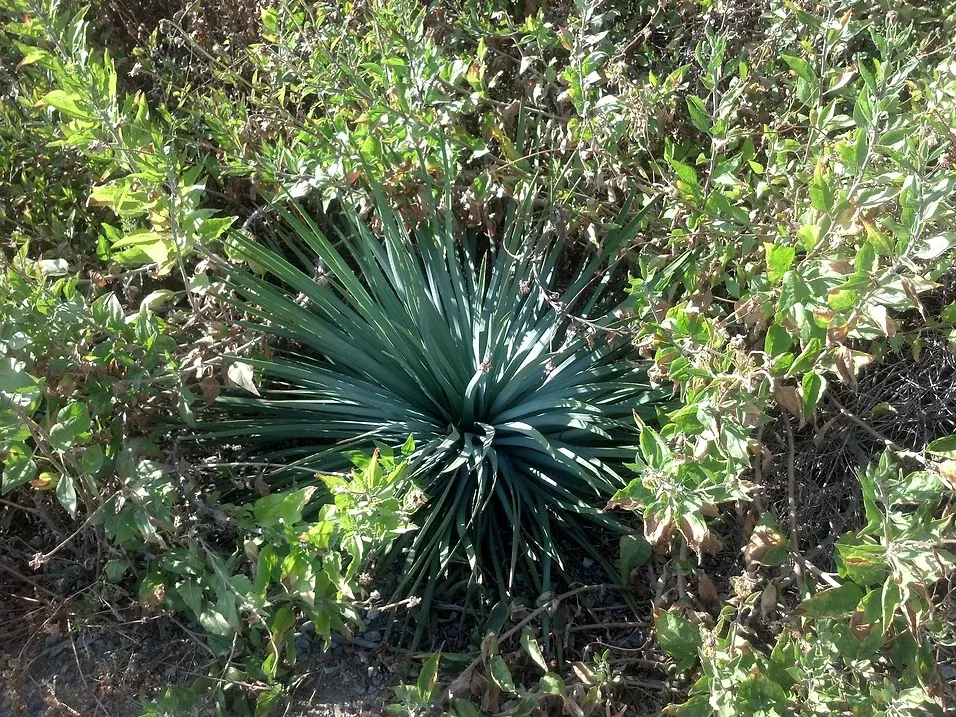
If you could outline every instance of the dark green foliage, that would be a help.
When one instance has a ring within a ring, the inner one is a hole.
[[[416,591],[425,575],[440,576],[453,562],[467,563],[476,578],[493,577],[502,589],[512,586],[516,573],[527,567],[537,589],[547,589],[556,531],[589,544],[579,519],[614,525],[599,509],[625,481],[620,467],[634,457],[634,414],[654,411],[644,373],[631,359],[606,290],[612,266],[639,219],[580,260],[578,268],[564,276],[565,240],[555,219],[532,223],[526,206],[511,212],[503,238],[484,249],[475,234],[459,232],[450,217],[434,218],[413,236],[380,202],[381,238],[355,219],[341,236],[341,252],[302,214],[286,216],[296,235],[286,243],[299,262],[320,266],[312,276],[277,253],[241,239],[238,253],[284,286],[240,269],[227,270],[228,280],[249,315],[262,321],[262,329],[277,338],[275,358],[248,361],[264,375],[261,396],[234,396],[223,400],[234,418],[208,427],[214,437],[239,441],[276,462],[294,461],[272,477],[277,481],[342,469],[347,451],[370,451],[378,444],[393,445],[415,436],[414,476],[429,500],[418,516],[420,528],[409,551],[402,590]]]

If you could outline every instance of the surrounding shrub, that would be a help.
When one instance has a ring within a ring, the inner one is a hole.
[[[698,2],[326,2],[97,3],[88,12],[67,0],[13,0],[0,10],[0,541],[3,575],[45,599],[65,581],[149,619],[165,615],[212,659],[195,684],[172,686],[146,714],[267,714],[281,704],[300,665],[295,635],[308,619],[322,643],[349,636],[386,587],[409,595],[390,606],[443,648],[396,691],[396,714],[614,714],[634,705],[676,715],[944,714],[956,699],[952,573],[956,344],[952,264],[956,242],[954,3],[784,0]],[[553,590],[556,559],[594,580],[593,558],[616,570],[604,583]],[[438,605],[460,611],[457,631],[436,632]],[[389,560],[406,562],[388,586],[368,577]],[[630,637],[616,641],[610,610],[617,610]],[[379,653],[415,664],[385,639]],[[51,622],[77,606],[72,596],[59,603]]]

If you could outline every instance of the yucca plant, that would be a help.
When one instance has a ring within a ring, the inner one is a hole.
[[[557,532],[591,548],[585,523],[615,527],[601,510],[609,497],[625,483],[623,465],[634,457],[635,414],[652,414],[654,399],[640,367],[634,363],[609,286],[614,266],[639,224],[639,216],[568,268],[564,234],[550,221],[531,221],[530,198],[508,214],[502,238],[496,241],[460,229],[446,211],[411,233],[380,198],[376,209],[377,232],[352,215],[333,244],[301,210],[283,216],[291,232],[272,248],[237,237],[236,250],[255,271],[230,266],[223,271],[237,303],[260,329],[275,337],[271,357],[248,360],[260,373],[260,396],[233,395],[220,400],[228,414],[207,429],[205,434],[240,445],[270,463],[285,466],[266,478],[277,485],[347,468],[349,452],[401,444],[414,435],[413,477],[427,499],[416,515],[418,529],[401,550],[405,563],[398,592],[430,596],[438,577],[457,564],[466,568],[475,582],[492,582],[507,591],[522,574],[532,589],[549,590]]]

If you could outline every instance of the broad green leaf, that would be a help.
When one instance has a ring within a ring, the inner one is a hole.
[[[170,237],[164,233],[153,231],[142,231],[125,236],[113,245],[113,250],[118,250],[114,257],[119,262],[125,266],[136,267],[151,263],[157,263],[162,264],[168,261],[174,250]]]
[[[790,269],[793,264],[796,252],[795,248],[791,246],[783,246],[769,243],[764,243],[764,248],[767,256],[768,278],[772,284],[779,283],[786,272]]]
[[[925,240],[920,246],[916,253],[916,257],[925,261],[937,259],[956,245],[956,232],[947,232],[935,235]]]
[[[72,517],[76,517],[77,507],[77,498],[73,478],[67,475],[62,475],[56,485],[56,495],[59,502],[68,512]]]
[[[699,186],[696,172],[691,166],[677,160],[672,159],[668,162],[678,176],[680,180],[693,187]]]
[[[764,350],[772,359],[790,350],[793,343],[793,338],[789,331],[778,323],[774,322],[769,328],[765,340]]]
[[[823,343],[821,339],[814,338],[808,341],[805,347],[788,370],[787,375],[789,377],[808,371],[815,365],[816,361],[823,349]]]
[[[6,494],[18,487],[32,480],[36,476],[37,466],[33,456],[33,450],[22,444],[16,444],[9,448],[8,456],[5,463],[2,474],[2,494]]]
[[[60,410],[57,416],[58,422],[50,428],[51,443],[57,450],[66,451],[73,447],[74,443],[83,438],[88,438],[88,434],[91,424],[88,408],[83,403],[73,402]]]
[[[788,713],[788,700],[786,691],[779,685],[765,676],[758,673],[751,673],[748,677],[738,684],[735,691],[735,702],[741,713],[754,717],[781,717]]]
[[[253,508],[254,518],[260,526],[270,528],[276,526],[280,521],[290,526],[300,523],[302,519],[302,511],[317,488],[310,486],[291,492],[272,494],[263,497],[257,500]]]
[[[176,590],[186,605],[191,609],[197,620],[202,613],[203,589],[197,580],[187,580],[180,583],[176,586]]]
[[[539,685],[542,693],[547,694],[564,697],[567,693],[567,689],[563,679],[558,674],[549,672],[540,678]]]
[[[93,443],[86,448],[81,459],[81,468],[83,472],[88,475],[96,475],[103,467],[105,460],[105,456],[102,448],[98,443]]]
[[[93,113],[87,108],[81,105],[83,101],[81,97],[77,94],[67,92],[63,90],[54,90],[45,94],[41,101],[44,104],[54,107],[62,113],[70,117],[85,120],[93,120]]]
[[[839,618],[849,616],[856,608],[863,596],[863,591],[854,582],[848,582],[841,586],[824,590],[801,602],[796,611],[803,616],[817,619],[828,618]]]
[[[622,584],[629,585],[631,572],[636,568],[646,564],[651,555],[652,549],[647,540],[641,535],[636,534],[622,537],[620,543],[621,565],[621,576]]]
[[[104,569],[107,579],[112,583],[118,583],[122,580],[126,573],[130,568],[129,562],[124,559],[112,559],[107,562]]]
[[[703,694],[690,697],[687,701],[680,704],[671,704],[664,708],[664,713],[674,717],[713,717],[714,713],[714,709],[710,704],[709,695]]]
[[[785,273],[781,282],[780,295],[777,310],[781,312],[787,311],[795,306],[808,303],[813,300],[813,295],[805,280],[798,274],[796,270],[790,270]]]
[[[780,57],[784,60],[797,75],[802,78],[811,83],[817,83],[817,79],[814,72],[809,63],[805,59],[798,57],[781,53]]]
[[[835,561],[840,576],[859,585],[870,586],[881,584],[885,579],[887,571],[886,558],[886,547],[875,543],[864,542],[851,536],[842,536],[835,545]]]
[[[29,413],[34,409],[41,395],[41,381],[26,372],[24,363],[12,358],[0,358],[0,408],[4,408],[4,403],[8,401]]]
[[[461,698],[456,698],[452,700],[452,707],[455,717],[482,717],[482,714],[472,703],[465,699]]]
[[[891,484],[889,492],[890,505],[905,504],[919,505],[937,502],[944,499],[948,493],[938,474],[932,471],[915,471],[904,476]]]
[[[667,611],[659,610],[654,617],[655,634],[662,649],[669,655],[677,660],[679,670],[687,669],[696,659],[702,642],[699,628],[686,618],[675,611]]]
[[[290,629],[295,625],[295,614],[290,605],[283,605],[276,613],[272,620],[271,626],[271,630],[274,636],[278,637]]]
[[[642,454],[644,459],[650,466],[659,468],[663,466],[666,460],[670,458],[671,452],[667,444],[659,434],[649,426],[646,425],[642,427],[640,435],[640,443]]]
[[[937,439],[928,444],[927,451],[935,455],[941,456],[952,459],[956,459],[956,435],[949,436]]]
[[[256,704],[254,717],[267,717],[275,712],[281,705],[283,697],[282,693],[274,689],[266,691],[259,692],[256,697]]]

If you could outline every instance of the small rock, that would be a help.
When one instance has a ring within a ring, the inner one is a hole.
[[[365,633],[364,637],[368,642],[377,643],[381,642],[382,636],[380,631],[375,630]]]
[[[307,620],[302,624],[301,628],[301,632],[306,635],[311,635],[315,633],[315,626],[313,621]]]
[[[52,647],[58,643],[60,638],[56,635],[48,635],[44,641],[44,647]]]
[[[295,634],[295,645],[296,653],[301,655],[308,654],[311,650],[311,643],[308,637],[302,634]]]

